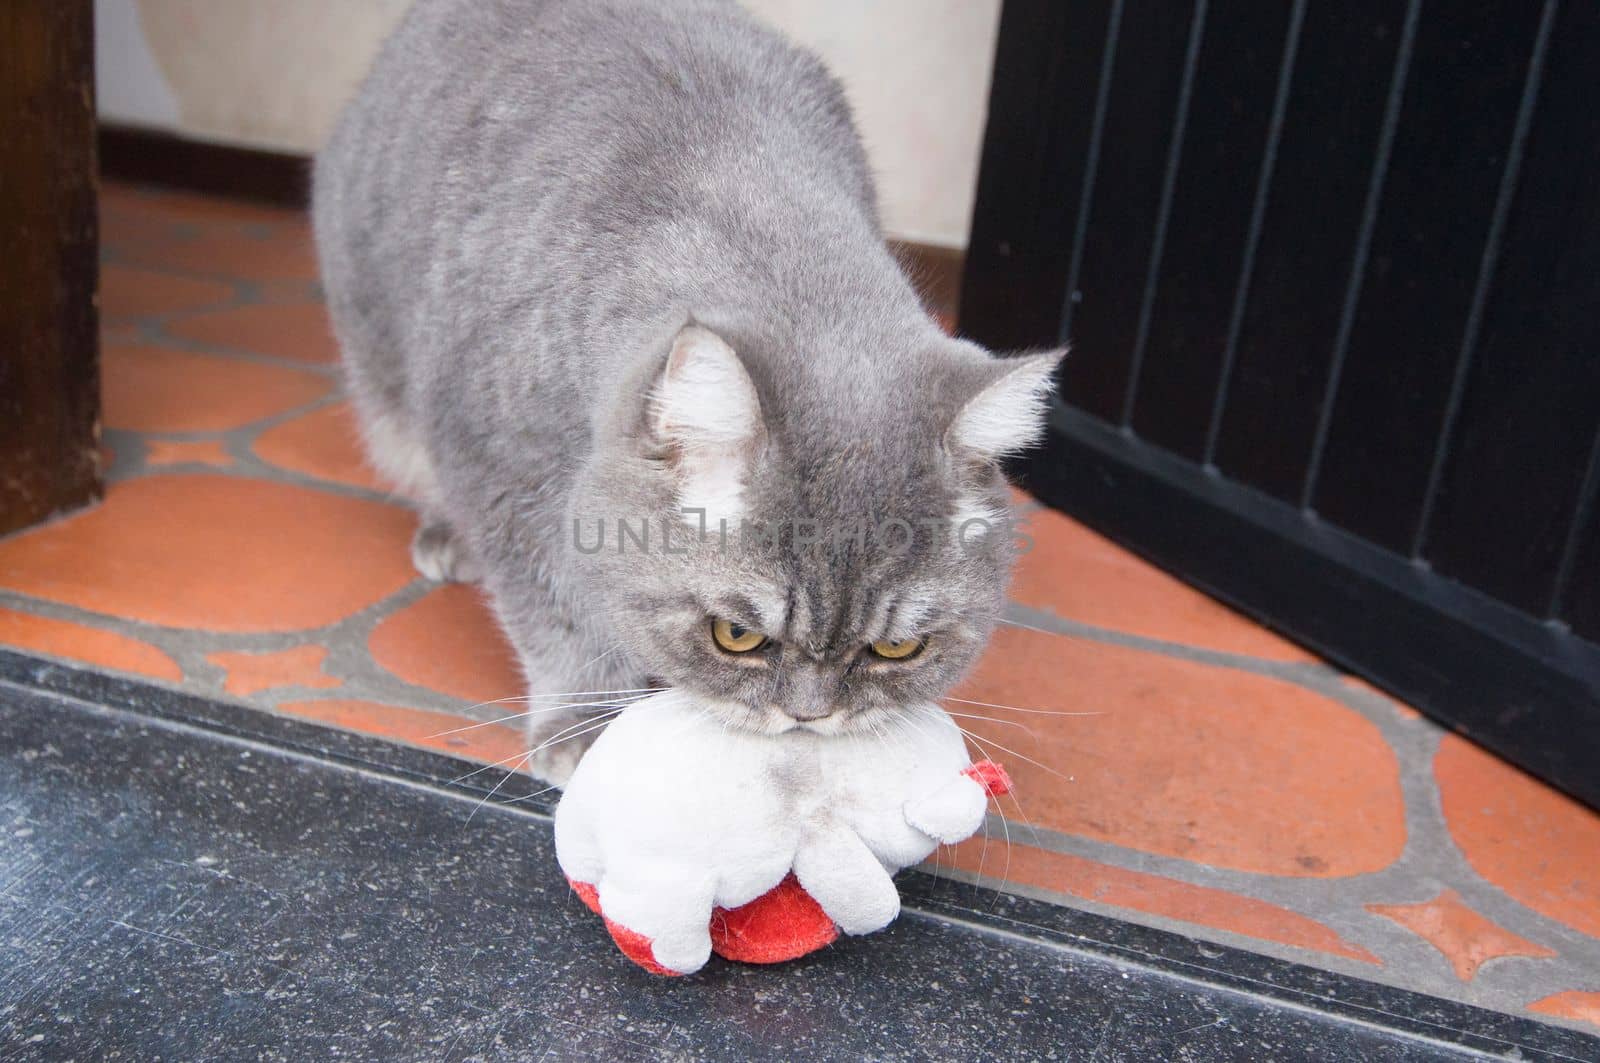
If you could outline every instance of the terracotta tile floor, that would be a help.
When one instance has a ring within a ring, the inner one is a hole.
[[[989,833],[937,858],[939,872],[1482,1005],[1600,1029],[1600,818],[1058,514],[1021,501],[1035,546],[1020,564],[1006,628],[963,690],[979,745],[1010,765],[1020,786]],[[493,718],[485,702],[520,692],[510,657],[474,588],[432,585],[414,575],[406,549],[414,521],[363,465],[333,365],[337,354],[320,305],[307,225],[302,214],[114,186],[104,194],[105,429],[110,489],[102,506],[0,542],[0,644],[491,763],[520,752],[518,732],[496,725],[436,738],[463,718]],[[1090,713],[1054,718],[996,706]]]

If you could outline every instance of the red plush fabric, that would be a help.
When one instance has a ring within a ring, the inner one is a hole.
[[[613,939],[622,953],[639,966],[653,974],[665,976],[680,976],[682,972],[674,971],[659,964],[655,960],[650,939],[609,919],[605,919],[605,924]]]
[[[1012,788],[1012,782],[1008,774],[1002,766],[990,760],[985,759],[972,764],[962,772],[983,786],[988,795],[992,797],[1008,793]]]
[[[770,964],[793,960],[831,944],[839,935],[838,928],[817,902],[800,886],[792,872],[768,893],[736,909],[715,909],[710,927],[713,951],[727,960],[754,964]]]
[[[598,915],[602,914],[599,902],[597,888],[590,884],[569,880],[569,884],[574,891],[588,908],[594,913]]]
[[[655,960],[650,939],[605,917],[600,907],[597,890],[593,885],[569,880],[570,886],[590,910],[601,915],[612,938],[624,955],[638,965],[653,974],[678,977],[681,973],[658,964]]]
[[[774,889],[746,905],[731,910],[720,908],[714,909],[710,926],[713,951],[723,958],[737,962],[764,964],[788,962],[831,944],[840,935],[837,927],[791,873]],[[680,974],[656,963],[649,938],[605,918],[600,907],[597,890],[593,885],[569,880],[570,886],[588,908],[601,916],[616,945],[629,959],[653,974],[673,976]]]

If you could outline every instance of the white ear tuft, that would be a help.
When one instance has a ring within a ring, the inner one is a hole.
[[[737,520],[742,510],[741,497],[745,479],[764,432],[759,396],[739,357],[719,335],[699,325],[688,325],[678,333],[653,393],[648,413],[651,432],[658,443],[671,448],[680,480],[678,501],[685,509],[705,509],[709,520]]]
[[[1042,434],[1050,396],[1054,388],[1054,373],[1062,357],[1062,351],[1013,359],[1015,366],[987,385],[961,408],[948,430],[947,443],[951,450],[993,461],[1026,448],[1037,442]]]

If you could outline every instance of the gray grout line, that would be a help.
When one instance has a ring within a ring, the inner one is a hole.
[[[1386,967],[1311,948],[1303,948],[1218,927],[1214,927],[1098,901],[1080,896],[1002,879],[987,871],[982,875],[956,868],[923,864],[919,869],[947,879],[1023,896],[1059,906],[1083,910],[1178,933],[1186,937],[1212,940],[1218,943],[1376,981],[1384,981],[1411,989],[1420,988],[1415,984],[1396,977],[1384,978]]]
[[[1520,1010],[1522,1005],[1560,990],[1600,983],[1600,941],[1527,909],[1494,885],[1483,880],[1456,849],[1440,806],[1431,764],[1444,730],[1426,718],[1405,716],[1391,698],[1344,682],[1338,670],[1323,664],[1270,661],[1190,647],[1101,629],[1011,602],[1006,615],[1044,632],[1163,654],[1212,666],[1232,668],[1293,684],[1337,702],[1375,725],[1396,760],[1404,808],[1407,841],[1400,857],[1383,869],[1360,875],[1326,879],[1270,876],[1223,869],[1042,829],[1039,847],[1275,904],[1324,924],[1349,942],[1377,954],[1430,992],[1504,1010]],[[1405,904],[1429,901],[1446,888],[1455,888],[1472,908],[1507,930],[1559,952],[1551,959],[1506,958],[1487,962],[1470,985],[1461,985],[1444,957],[1421,937],[1364,907],[1371,903]],[[1026,826],[1011,824],[1012,842],[1032,842]]]
[[[1016,882],[1003,881],[988,873],[981,876],[959,869],[922,864],[919,869],[944,878],[1170,931],[1191,939],[1207,940],[1282,959],[1514,1015],[1525,1015],[1525,1005],[1555,993],[1600,983],[1590,968],[1579,967],[1576,972],[1549,970],[1550,961],[1504,960],[1487,962],[1472,983],[1461,984],[1439,953],[1421,938],[1395,927],[1404,938],[1380,966],[1312,948],[1302,948],[1221,928],[1212,927]],[[1585,1025],[1541,1014],[1538,1019],[1587,1031]],[[1362,945],[1343,934],[1349,944]]]
[[[480,721],[494,719],[508,714],[508,710],[493,705],[479,706],[445,693],[412,683],[382,668],[370,654],[367,643],[377,626],[443,586],[419,576],[400,592],[331,626],[319,640],[330,652],[323,669],[345,680],[346,695],[387,702],[392,701],[402,706],[430,709]],[[273,707],[287,699],[274,695],[266,701]],[[321,696],[335,696],[333,691],[324,691]]]
[[[1402,755],[1402,767],[1416,773],[1418,794],[1411,804],[1414,851],[1410,846],[1403,862],[1419,864],[1419,877],[1411,883],[1416,892],[1384,903],[1418,903],[1431,900],[1445,889],[1455,889],[1472,909],[1512,933],[1556,950],[1561,955],[1549,960],[1490,960],[1481,970],[1471,985],[1489,993],[1497,983],[1516,993],[1527,993],[1528,1002],[1562,989],[1579,988],[1580,982],[1600,991],[1600,941],[1533,910],[1478,874],[1459,848],[1443,812],[1442,797],[1433,774],[1433,761],[1446,734],[1429,723],[1426,731],[1419,729],[1413,739],[1418,747],[1411,756]],[[1554,980],[1545,973],[1574,965],[1576,970]]]
[[[106,486],[144,475],[149,471],[147,463],[148,447],[141,433],[111,428],[102,428],[101,444],[112,451],[112,461],[102,472]]]
[[[281,305],[278,300],[264,298],[265,286],[272,285],[291,290],[298,288],[305,302],[323,302],[320,280],[307,278],[262,279],[215,272],[204,272],[140,257],[121,244],[102,244],[100,252],[100,264],[183,280],[226,286],[234,289],[235,301],[175,311],[165,316],[206,313],[252,305]],[[196,232],[168,242],[179,245],[191,242],[200,234]],[[111,325],[121,324],[132,318],[106,321]]]
[[[114,429],[123,443],[111,442],[114,453],[114,473],[106,476],[109,484],[156,476],[205,474],[261,482],[272,482],[361,500],[410,508],[406,501],[393,493],[327,479],[269,463],[253,452],[254,442],[261,434],[342,401],[338,395],[329,395],[238,428],[218,431],[174,433],[131,433]],[[143,458],[129,467],[124,467],[122,454],[128,447],[127,438],[141,438],[180,442],[222,442],[233,464],[219,466],[201,462],[152,466]]]
[[[336,382],[325,395],[234,428],[219,430],[161,431],[138,432],[113,429],[106,430],[117,461],[113,467],[116,475],[108,475],[108,482],[118,482],[144,475],[199,472],[277,482],[334,493],[363,500],[394,503],[403,502],[391,493],[314,476],[268,463],[255,454],[253,447],[262,434],[346,400],[337,366],[323,366],[225,348],[170,336],[161,328],[161,322],[186,315],[182,312],[165,315],[150,315],[136,320],[142,333],[151,342],[205,355],[286,369],[308,371]],[[121,451],[127,449],[131,440],[139,440],[143,452],[143,439],[184,442],[221,440],[235,463],[231,466],[214,466],[201,463],[155,467],[142,463],[131,468],[121,464]]]
[[[264,291],[264,282],[254,279],[198,272],[141,263],[120,253],[101,256],[103,263],[172,277],[221,285],[231,288],[231,297],[224,301],[159,313],[142,314],[106,320],[103,324],[109,328],[133,329],[144,342],[263,365],[307,371],[318,375],[339,377],[341,371],[338,365],[284,358],[239,348],[193,340],[167,332],[166,326],[170,322],[254,306],[323,305],[325,301],[318,281],[283,281],[284,288],[303,286],[300,298],[294,300],[268,299]]]
[[[312,696],[393,702],[397,707],[427,709],[479,720],[493,719],[509,714],[501,706],[476,706],[466,700],[406,681],[388,672],[369,657],[366,641],[376,626],[442,586],[419,576],[398,591],[330,625],[287,632],[229,632],[167,627],[0,589],[0,606],[49,618],[80,623],[127,635],[166,651],[195,682],[161,685],[203,693],[270,712],[283,702],[305,698],[278,694],[278,687],[247,696],[223,693],[223,670],[205,659],[207,654],[219,652],[275,652],[310,644],[329,650],[322,667],[326,674],[342,680],[340,688],[315,688]]]
[[[1195,663],[1244,671],[1270,678],[1294,682],[1317,676],[1338,676],[1344,674],[1324,662],[1279,661],[1192,646],[1092,625],[1062,617],[1048,610],[1027,606],[1010,599],[1003,613],[1002,625],[1148,652]]]
[[[186,675],[177,688],[203,693],[262,711],[277,712],[288,702],[312,699],[358,699],[391,702],[400,707],[428,709],[482,722],[510,715],[514,709],[498,703],[476,704],[402,679],[379,666],[367,650],[370,634],[380,623],[442,586],[417,576],[401,590],[330,625],[281,633],[232,633],[168,627],[115,616],[0,589],[0,602],[42,615],[127,632],[169,654]],[[269,479],[391,504],[403,501],[383,493],[327,481],[272,466],[256,458],[249,447],[262,432],[337,402],[339,395],[330,395],[243,427],[221,432],[188,433],[184,435],[225,441],[239,468],[186,465],[150,470],[142,464],[127,475],[161,475],[190,470],[257,480]],[[274,687],[246,696],[224,692],[225,670],[205,659],[213,652],[271,652],[308,644],[321,645],[328,653],[321,666],[325,674],[341,680],[339,688]],[[129,452],[135,442],[143,449],[140,433],[115,432],[114,450]]]
[[[262,434],[344,401],[338,368],[260,354],[174,336],[165,329],[166,322],[251,305],[270,305],[257,282],[155,266],[122,253],[105,257],[116,264],[178,277],[230,285],[232,300],[168,313],[133,316],[118,323],[133,328],[144,341],[208,356],[311,373],[336,380],[333,389],[320,397],[244,425],[217,431],[144,432],[108,429],[106,441],[114,452],[107,482],[118,483],[145,476],[203,474],[279,483],[377,503],[405,504],[393,494],[320,478],[265,462],[253,450]],[[302,688],[274,687],[243,698],[223,691],[224,670],[204,659],[212,652],[272,652],[310,643],[327,648],[323,671],[343,682],[337,688],[303,688],[313,697],[359,696],[476,718],[492,718],[493,708],[481,709],[446,694],[407,682],[379,667],[367,651],[367,639],[377,624],[417,601],[435,586],[417,577],[398,592],[330,625],[287,633],[230,633],[171,628],[103,614],[0,589],[0,600],[42,615],[125,631],[169,653],[187,675],[182,687],[272,712],[287,701],[302,700]],[[221,442],[234,463],[226,467],[194,463],[150,467],[146,439]],[[314,282],[307,282],[306,292],[319,298]]]
[[[266,480],[330,492],[351,498],[410,507],[407,501],[395,493],[331,480],[273,464],[258,456],[254,449],[261,436],[272,430],[343,402],[346,398],[338,389],[327,395],[295,408],[218,434],[226,443],[236,465],[218,468],[214,471],[249,479]]]
[[[292,359],[206,342],[192,340],[166,331],[165,321],[187,316],[181,313],[139,319],[134,323],[145,342],[173,349],[267,367],[296,371],[328,379],[340,379],[341,371],[337,364],[328,364]],[[230,306],[225,309],[233,309],[238,307]]]

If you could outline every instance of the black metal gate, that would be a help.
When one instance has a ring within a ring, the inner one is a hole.
[[[1592,803],[1600,806],[1600,86],[1600,4],[1564,0],[1005,0],[962,309],[962,331],[1001,349],[1073,343],[1048,443],[1019,470],[1041,496]]]

